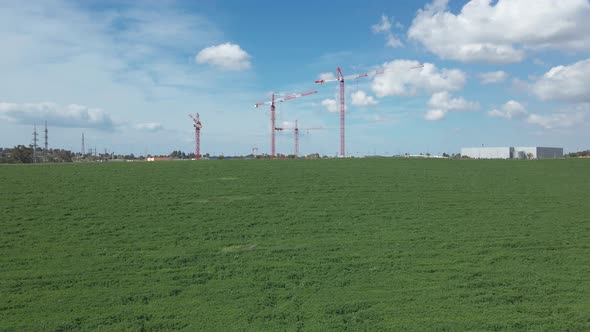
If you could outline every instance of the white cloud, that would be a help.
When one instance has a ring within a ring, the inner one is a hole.
[[[330,112],[338,112],[339,110],[338,105],[335,99],[324,99],[321,103],[322,106],[326,107],[326,109]]]
[[[542,100],[551,100],[567,102],[590,102],[590,58],[567,66],[558,66],[551,69],[541,77],[538,81],[533,84],[532,89],[535,94]]]
[[[390,31],[392,26],[390,21],[388,17],[384,15],[382,15],[381,20],[381,22],[370,27],[374,33],[381,33],[388,32]]]
[[[410,96],[422,92],[432,93],[442,91],[451,91],[460,90],[464,85],[466,79],[464,74],[461,70],[455,69],[446,69],[438,70],[434,64],[424,63],[422,68],[410,69],[420,65],[419,61],[405,60],[396,60],[383,65],[384,74],[376,76],[373,81],[371,86],[372,90],[378,97],[393,96]]]
[[[435,121],[442,120],[446,115],[447,111],[438,109],[433,109],[427,111],[424,117],[427,120],[431,121]]]
[[[22,124],[39,124],[47,121],[51,126],[58,127],[85,128],[91,128],[109,131],[115,128],[114,122],[110,115],[101,109],[95,108],[91,108],[82,105],[72,104],[65,106],[61,106],[51,102],[31,103],[25,103],[21,104],[0,102],[0,114],[12,121]]]
[[[508,75],[506,72],[502,71],[496,71],[492,72],[480,73],[479,77],[482,84],[487,84],[504,82],[507,79]]]
[[[250,104],[252,95],[261,93],[250,83],[253,73],[249,71],[222,76],[214,67],[194,64],[194,56],[200,49],[225,42],[224,33],[197,10],[186,11],[182,3],[165,1],[111,3],[96,10],[69,0],[50,0],[46,1],[14,2],[0,1],[0,38],[2,45],[0,59],[0,100],[18,104],[41,101],[50,101],[63,108],[74,101],[78,104],[102,109],[112,118],[117,131],[87,131],[87,139],[109,146],[116,151],[130,153],[144,153],[146,145],[151,153],[168,153],[173,149],[192,150],[192,144],[183,144],[183,137],[192,135],[193,126],[186,119],[186,113],[199,109],[203,110],[209,139],[203,141],[203,148],[230,151],[249,148],[251,138],[268,127],[256,117],[244,117],[240,107]],[[6,145],[27,144],[30,140],[30,132],[13,119],[7,120],[5,115],[0,115],[0,140]],[[59,147],[78,149],[79,129],[71,127],[52,131],[50,144]],[[149,121],[165,123],[166,135],[144,135],[133,125]]]
[[[442,92],[438,92],[432,95],[428,103],[431,108],[425,115],[425,119],[433,121],[434,120],[440,120],[444,118],[446,114],[450,111],[468,111],[475,110],[479,108],[479,104],[474,102],[470,102],[461,97],[453,98],[448,92],[444,91]]]
[[[195,58],[195,62],[202,64],[209,64],[227,70],[236,70],[236,71],[249,69],[252,66],[249,60],[251,56],[238,45],[229,43],[222,44],[205,48],[198,53]]]
[[[386,46],[393,47],[393,48],[397,47],[401,47],[403,45],[399,39],[392,34],[386,36]]]
[[[516,101],[510,100],[504,104],[501,108],[501,110],[495,109],[489,112],[488,111],[488,115],[495,117],[500,117],[510,119],[514,118],[518,118],[526,116],[527,112],[524,106],[520,103]]]
[[[332,72],[327,72],[325,73],[321,73],[319,76],[319,80],[335,80],[336,78],[335,74]]]
[[[382,15],[380,23],[371,26],[371,30],[376,34],[384,34],[386,38],[386,46],[394,47],[399,47],[403,45],[401,41],[395,35],[391,30],[392,25],[388,17],[384,15]],[[399,28],[398,24],[395,26]]]
[[[428,103],[431,107],[441,109],[452,111],[460,111],[475,110],[479,108],[479,104],[474,102],[467,102],[463,97],[456,98],[452,98],[448,92],[444,91],[433,94],[431,98]]]
[[[590,19],[590,3],[586,0],[570,0],[566,1],[546,0],[472,0],[463,6],[459,14],[453,14],[448,7],[448,0],[438,0],[419,11],[408,31],[408,37],[421,43],[429,50],[442,58],[468,62],[481,62],[504,63],[518,62],[524,60],[527,50],[553,49],[563,51],[590,51]]]
[[[532,124],[540,126],[546,129],[568,128],[583,124],[587,120],[588,116],[587,112],[576,111],[578,112],[560,112],[547,115],[531,114],[526,118],[526,122]]]
[[[360,90],[351,94],[351,102],[353,105],[362,106],[373,106],[378,104],[378,102],[372,96],[368,96],[364,91]]]
[[[142,131],[153,132],[158,132],[164,130],[164,128],[162,124],[157,122],[149,122],[147,123],[139,123],[135,125],[135,128]]]
[[[520,103],[514,100],[510,100],[502,106],[500,110],[495,109],[487,113],[493,117],[500,117],[508,119],[522,119],[527,123],[543,127],[543,128],[548,129],[567,128],[577,126],[584,126],[590,114],[590,104],[579,104],[573,107],[567,109],[563,109],[551,114],[542,114],[528,113],[525,107]]]

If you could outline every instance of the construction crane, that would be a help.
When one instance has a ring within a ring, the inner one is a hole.
[[[298,126],[298,122],[296,119],[295,123],[295,127],[293,128],[275,128],[275,130],[280,131],[289,130],[293,130],[294,132],[295,139],[294,152],[295,158],[298,158],[299,154],[299,135],[300,129]],[[311,127],[309,128],[302,128],[301,130],[309,131],[310,130],[320,130],[325,128],[319,127]]]
[[[202,127],[202,123],[200,121],[200,117],[199,113],[196,113],[196,116],[189,114],[189,117],[193,120],[194,124],[193,123],[195,130],[195,160],[199,160],[200,158],[200,131]]]
[[[263,102],[253,105],[257,108],[263,105],[270,105],[271,115],[271,157],[273,160],[276,156],[275,141],[275,133],[276,129],[275,122],[275,104],[287,101],[293,99],[306,96],[317,93],[315,90],[302,93],[296,93],[290,94],[276,100],[274,92],[271,97],[271,101]]]
[[[315,84],[322,84],[336,81],[340,82],[340,157],[345,157],[345,83],[344,85],[345,80],[356,79],[384,74],[387,71],[383,70],[379,70],[366,73],[357,74],[346,76],[343,75],[340,67],[337,67],[337,78],[331,79],[325,79],[315,80]],[[409,69],[421,68],[424,66],[420,65]]]

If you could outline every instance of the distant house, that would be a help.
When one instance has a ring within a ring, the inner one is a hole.
[[[170,161],[173,159],[170,157],[148,157],[147,160],[148,162],[153,161]]]

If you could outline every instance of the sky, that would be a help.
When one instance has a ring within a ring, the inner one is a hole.
[[[194,130],[188,114],[201,113],[201,153],[245,156],[256,146],[259,153],[270,153],[270,108],[255,108],[253,104],[269,100],[271,93],[287,94],[318,90],[312,95],[277,104],[277,126],[288,129],[277,133],[277,153],[292,154],[294,150],[293,124],[297,119],[301,133],[300,153],[339,154],[339,82],[314,84],[319,78],[333,78],[339,66],[345,76],[384,69],[383,74],[346,81],[346,155],[422,153],[438,154],[459,152],[461,147],[486,146],[553,146],[576,152],[590,147],[590,0],[553,0],[389,1],[273,1],[206,0],[194,1],[70,1],[66,0],[0,1],[0,147],[31,144],[33,127],[48,123],[50,147],[81,151],[81,134],[85,135],[86,147],[121,154],[169,154],[172,150],[194,151]]]

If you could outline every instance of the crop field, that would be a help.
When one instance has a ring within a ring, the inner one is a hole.
[[[345,331],[505,330],[590,331],[590,162],[586,160],[490,161],[415,159],[350,159],[342,160],[265,160],[0,166],[0,330],[158,330],[181,329],[193,331]]]

